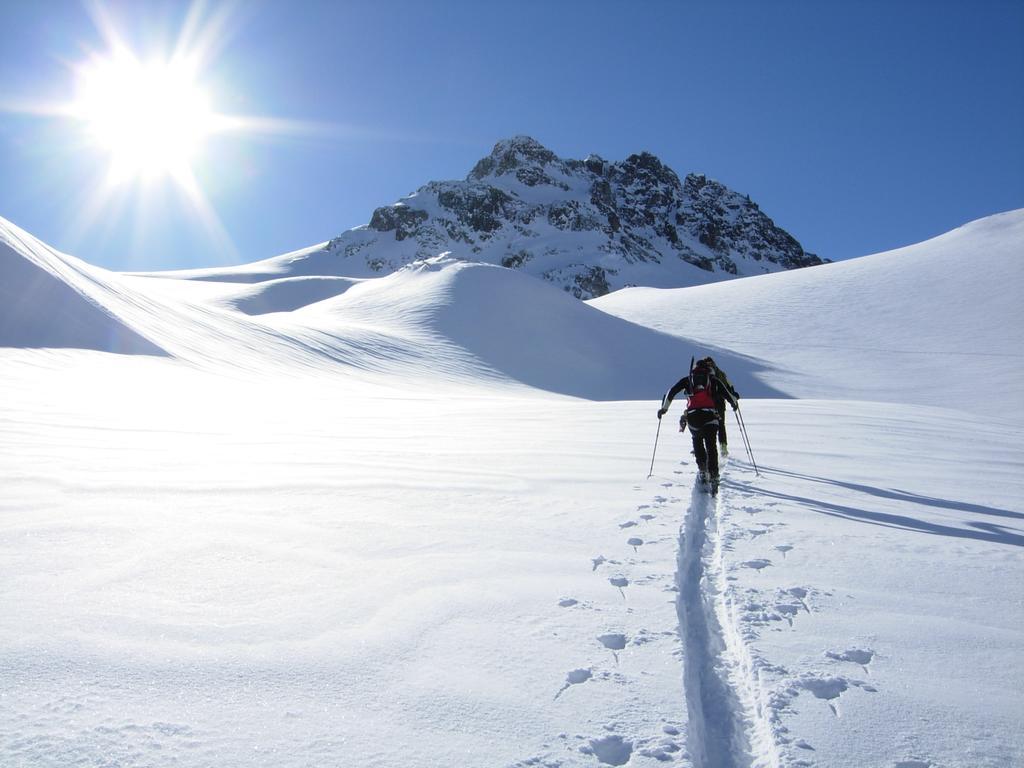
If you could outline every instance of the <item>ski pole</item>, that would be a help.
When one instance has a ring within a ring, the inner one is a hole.
[[[660,433],[661,420],[659,417],[658,422],[658,426],[656,434],[656,438],[654,446],[654,450],[652,453],[652,458],[650,470],[647,479],[651,478],[653,474],[653,469],[654,465],[657,446]]]
[[[739,430],[743,435],[743,441],[746,445],[746,452],[751,458],[751,462],[754,466],[754,474],[760,477],[762,473],[758,469],[758,464],[754,459],[754,448],[751,444],[751,437],[746,428],[746,422],[743,421],[743,415],[737,406],[736,414],[739,418]]]
[[[746,434],[743,427],[738,410],[739,407],[737,403],[737,407],[733,410],[740,432],[743,443],[749,459],[753,465],[753,458],[749,446]]]
[[[742,415],[741,411],[737,405],[736,411],[744,439],[751,462],[755,470],[755,474],[760,478],[760,474],[754,458],[750,444],[749,438]]]

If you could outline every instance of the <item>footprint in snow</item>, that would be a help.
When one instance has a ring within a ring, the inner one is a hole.
[[[580,747],[580,752],[595,756],[601,765],[624,766],[630,761],[633,750],[633,742],[626,740],[621,736],[614,734],[598,739],[591,739],[588,744]]]
[[[578,605],[579,601],[575,599],[571,598],[564,598],[559,601],[558,605],[565,608],[572,607]]]
[[[785,604],[777,604],[774,609],[784,617],[791,627],[793,626],[793,617],[797,615],[800,610],[800,606]]]
[[[645,521],[649,521],[655,519],[656,517],[655,515],[651,514],[643,514],[639,516],[639,517]]]
[[[869,674],[868,666],[873,659],[875,652],[870,649],[851,648],[841,652],[835,651],[828,651],[824,654],[829,658],[838,661],[854,663],[860,665]]]
[[[638,754],[644,757],[648,757],[653,758],[659,762],[668,762],[673,760],[675,755],[683,750],[682,746],[674,740],[669,738],[662,738],[656,743],[652,745],[639,748]]]
[[[811,613],[806,601],[809,591],[808,589],[801,587],[795,587],[783,591],[783,593],[795,597],[800,603],[807,613]]]
[[[578,668],[567,673],[566,680],[562,688],[555,694],[554,699],[557,699],[565,691],[572,686],[584,683],[592,678],[593,674],[591,669]]]
[[[817,698],[826,700],[830,708],[838,718],[840,714],[835,701],[852,686],[859,688],[870,693],[877,693],[878,689],[862,681],[849,679],[844,677],[826,677],[806,676],[796,681],[793,691],[797,693],[802,689],[810,692]]]
[[[637,526],[638,524],[636,521],[630,520],[629,521],[619,524],[620,529],[624,529]]]
[[[816,677],[807,677],[797,682],[797,687],[810,692],[817,698],[826,701],[834,714],[839,718],[839,711],[833,702],[849,689],[849,681],[841,677],[820,678]]]
[[[933,762],[926,760],[911,759],[909,760],[900,760],[894,764],[893,768],[934,768],[935,764]]]
[[[612,652],[616,665],[619,661],[617,652],[622,650],[626,647],[627,639],[625,635],[620,633],[610,633],[599,636],[597,639],[604,647]]]
[[[635,646],[641,646],[654,641],[661,637],[665,637],[678,638],[678,633],[671,631],[653,632],[649,630],[641,628],[636,635],[629,639],[629,644]]]
[[[625,598],[624,588],[628,586],[630,582],[627,578],[620,576],[609,578],[609,583],[618,588],[624,600]]]
[[[602,555],[600,555],[592,559],[592,565],[593,563],[592,572],[597,570],[597,568],[608,560]]]
[[[759,571],[773,564],[770,560],[761,558],[748,561],[746,561],[740,564],[744,567],[749,568]]]
[[[598,637],[597,640],[607,649],[615,651],[623,650],[625,648],[627,641],[626,635],[621,633],[608,633]]]
[[[644,544],[643,539],[636,537],[628,539],[627,544],[633,547],[635,552],[638,552],[638,547]]]
[[[618,663],[618,652],[626,647],[626,635],[615,633],[608,633],[610,634],[600,636],[597,641],[611,652],[612,657],[614,657],[616,666]]]

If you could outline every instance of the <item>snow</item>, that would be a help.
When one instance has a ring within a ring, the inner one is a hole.
[[[591,306],[673,335],[691,338],[698,323],[705,342],[772,363],[775,370],[762,376],[788,395],[953,406],[967,411],[1019,415],[1024,398],[1024,305],[1020,298],[1024,279],[1024,211],[1019,210],[983,219],[924,243],[868,257],[787,272],[685,289],[630,288],[590,301]]]
[[[117,275],[80,263],[0,220],[0,563],[0,764],[16,766],[725,766],[1010,766],[1021,762],[1024,504],[1019,294],[1024,213],[985,219],[927,243],[849,262],[677,291],[630,289],[585,305],[514,271],[438,257],[382,278],[336,282],[329,274],[284,278],[237,268],[231,281]],[[754,473],[733,420],[722,488],[715,500],[696,489],[688,439],[676,432],[677,407],[661,422],[652,478],[648,478],[661,394],[706,350],[736,382],[760,475]]]

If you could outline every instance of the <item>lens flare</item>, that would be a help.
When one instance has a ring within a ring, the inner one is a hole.
[[[207,94],[196,81],[194,69],[181,61],[155,61],[143,63],[127,51],[120,51],[108,58],[92,61],[79,71],[77,97],[72,105],[72,115],[83,122],[92,144],[109,156],[111,180],[117,182],[168,175],[180,180],[187,174],[205,139],[217,129],[217,119]]]
[[[335,139],[354,134],[343,126],[270,116],[227,114],[217,110],[213,92],[207,87],[212,64],[232,34],[234,2],[212,5],[204,0],[191,0],[172,47],[142,51],[132,46],[103,0],[82,0],[102,43],[98,48],[79,46],[93,52],[82,60],[68,64],[73,80],[72,98],[55,100],[20,97],[13,99],[4,94],[6,83],[0,81],[0,111],[61,120],[73,126],[62,147],[76,155],[100,157],[100,174],[80,192],[70,229],[73,239],[113,215],[129,208],[137,215],[137,225],[144,230],[153,201],[160,199],[166,182],[185,201],[208,236],[227,254],[235,255],[234,246],[202,187],[204,164],[211,159],[204,154],[217,134],[238,141],[259,137],[305,136]],[[168,28],[166,39],[174,37]]]

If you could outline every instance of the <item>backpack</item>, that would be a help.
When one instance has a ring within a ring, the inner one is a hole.
[[[690,383],[687,410],[704,409],[713,409],[717,408],[712,392],[712,386],[714,379],[708,367],[699,364],[690,374]]]

